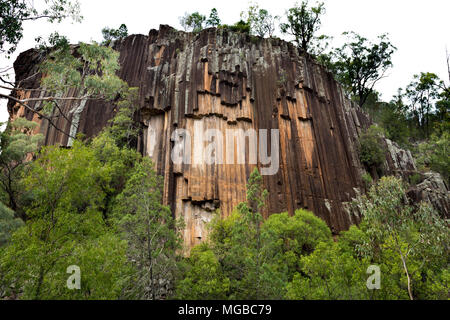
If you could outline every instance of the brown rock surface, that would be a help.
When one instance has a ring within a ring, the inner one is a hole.
[[[171,136],[176,128],[188,129],[197,146],[206,128],[218,129],[225,134],[227,129],[278,129],[280,134],[279,169],[275,175],[264,176],[264,184],[270,193],[266,215],[286,211],[293,213],[296,208],[307,208],[326,221],[335,233],[359,221],[357,217],[347,214],[343,204],[352,200],[356,189],[364,187],[360,176],[363,171],[356,152],[358,135],[371,123],[368,116],[346,98],[333,76],[309,58],[302,56],[292,44],[278,39],[261,39],[221,29],[207,29],[197,34],[181,32],[161,25],[159,30],[151,30],[148,36],[132,35],[114,44],[114,48],[120,52],[121,69],[118,75],[132,85],[140,88],[140,111],[138,116],[143,125],[143,131],[137,144],[138,150],[154,159],[158,173],[164,176],[164,202],[170,205],[174,214],[185,218],[184,240],[188,247],[199,243],[206,235],[205,223],[210,220],[214,211],[218,208],[223,216],[229,215],[238,203],[245,200],[246,182],[255,164],[193,164],[175,165],[170,157],[173,146]],[[63,109],[70,114],[71,124],[61,118],[56,121],[66,132],[81,132],[89,136],[97,134],[114,115],[114,104],[88,100],[86,104],[65,102]],[[66,137],[32,113],[10,103],[9,108],[11,117],[24,116],[40,123],[39,131],[45,135],[45,144],[59,144],[65,146],[71,143]],[[388,171],[396,173],[415,169],[411,155],[387,142],[389,149],[387,156]],[[17,80],[23,80],[34,73],[36,64],[41,58],[36,51],[30,50],[21,54],[15,64]],[[38,76],[27,81],[27,87],[39,86]],[[36,103],[33,108],[41,107]]]

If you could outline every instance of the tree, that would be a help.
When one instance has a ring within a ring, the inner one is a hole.
[[[359,157],[362,164],[366,166],[366,167],[374,177],[378,174],[381,174],[385,160],[385,150],[384,145],[382,140],[383,132],[381,128],[375,125],[370,126],[366,132],[361,135],[359,139]]]
[[[135,112],[137,112],[139,107],[139,90],[137,87],[129,88],[129,89],[122,94],[122,99],[117,104],[118,109],[116,114],[110,122],[111,126],[104,129],[107,134],[114,140],[118,148],[128,148],[135,147],[140,130],[141,129],[138,122],[134,118]]]
[[[351,252],[344,251],[337,242],[320,242],[315,250],[312,254],[301,257],[299,263],[301,267],[301,273],[296,273],[292,281],[288,284],[286,297],[289,299],[300,300],[359,300],[368,298],[368,291],[366,287],[366,269],[369,261],[360,261],[352,256]]]
[[[0,53],[12,54],[16,49],[17,45],[23,36],[23,23],[26,21],[33,21],[46,19],[50,22],[61,22],[63,19],[70,18],[75,21],[80,22],[82,18],[79,11],[79,5],[78,1],[58,0],[47,0],[43,6],[39,8],[35,6],[33,1],[17,0],[0,0]]]
[[[425,134],[427,138],[430,133],[430,117],[434,110],[434,106],[439,96],[439,88],[444,86],[443,82],[438,77],[436,74],[427,72],[419,75],[414,75],[414,81],[407,86],[406,95],[409,101],[409,111],[417,123],[417,127],[421,129]]]
[[[416,157],[418,166],[424,169],[430,169],[440,173],[448,185],[450,185],[450,161],[448,155],[450,148],[450,135],[447,123],[447,129],[443,129],[441,133],[437,132],[431,135],[430,139],[419,144],[415,155]]]
[[[213,8],[210,13],[209,17],[206,21],[206,25],[210,27],[216,27],[220,26],[221,21],[218,15],[217,9],[215,8]]]
[[[41,79],[41,88],[34,89],[26,88],[20,83],[8,86],[0,86],[2,88],[14,91],[11,95],[0,93],[0,98],[9,99],[46,120],[58,131],[69,137],[69,147],[77,134],[79,114],[82,107],[87,101],[92,99],[111,100],[118,98],[129,89],[127,84],[116,75],[120,67],[118,60],[119,53],[108,47],[101,46],[96,43],[89,44],[81,43],[76,46],[71,46],[65,37],[54,34],[50,37],[50,44],[52,48],[46,48],[44,53],[46,58],[41,64],[38,72],[29,77],[35,77],[42,73],[47,75]],[[71,124],[69,133],[58,127],[54,122],[54,117],[61,117]],[[74,114],[71,121],[69,121],[69,114],[65,114],[60,106],[63,101],[74,101],[73,108],[68,112]],[[19,99],[14,94],[19,91],[26,92],[36,91],[41,93],[39,97]],[[42,110],[38,111],[32,104],[38,101],[42,102]],[[76,92],[71,96],[65,96],[69,92]]]
[[[132,174],[123,191],[117,198],[115,209],[115,217],[124,237],[128,242],[128,257],[134,264],[136,269],[135,282],[126,290],[125,295],[139,299],[149,299],[156,300],[165,298],[173,284],[174,275],[176,264],[176,250],[180,249],[179,222],[173,219],[170,208],[162,205],[161,184],[161,177],[156,174],[149,158],[144,158],[136,163]]]
[[[26,220],[26,216],[20,205],[20,197],[24,191],[21,183],[21,179],[32,159],[33,153],[38,150],[38,145],[42,139],[42,135],[33,132],[37,125],[36,123],[27,120],[23,118],[18,118],[11,122],[5,131],[1,133],[0,175],[0,189],[6,197],[4,200],[12,211],[16,213],[24,220]]]
[[[384,77],[387,70],[392,66],[392,62],[391,58],[396,49],[390,42],[387,35],[382,35],[378,37],[379,43],[372,44],[365,38],[353,32],[346,32],[343,34],[349,37],[349,41],[340,48],[335,49],[333,54],[336,61],[332,64],[337,78],[343,85],[357,100],[358,104],[362,107],[373,90],[376,83]]]
[[[394,257],[400,262],[407,280],[407,288],[409,299],[414,300],[411,261],[419,258],[422,267],[443,259],[446,265],[448,256],[448,248],[450,236],[448,228],[444,222],[429,204],[421,203],[417,209],[410,205],[405,196],[405,191],[401,179],[393,177],[383,177],[377,185],[372,186],[367,195],[358,195],[354,203],[364,219],[367,237],[361,250],[370,258],[378,248],[392,251]]]
[[[204,29],[204,24],[206,20],[206,16],[203,15],[198,12],[195,12],[191,14],[187,13],[182,17],[179,18],[180,23],[183,28],[186,31],[199,32]]]
[[[6,245],[14,232],[18,229],[23,226],[23,221],[15,217],[14,211],[13,211],[0,202],[0,248]]]
[[[43,149],[38,159],[33,162],[23,184],[25,189],[33,199],[25,209],[28,218],[26,226],[15,232],[9,244],[0,257],[0,269],[4,270],[7,283],[14,284],[14,293],[26,299],[85,298],[118,298],[121,288],[115,286],[127,268],[125,253],[126,244],[111,232],[107,222],[103,217],[102,209],[105,197],[102,187],[111,181],[110,168],[102,164],[97,158],[93,149],[76,140],[72,149],[63,149],[56,147],[48,147]],[[78,265],[83,273],[97,275],[97,279],[85,279],[88,284],[83,281],[81,291],[75,292],[68,290],[65,284],[68,277],[65,269],[71,265]],[[109,250],[107,255],[104,250]]]
[[[319,30],[321,23],[321,17],[325,12],[324,3],[317,3],[315,7],[308,7],[308,0],[303,0],[301,4],[289,9],[286,13],[288,22],[280,25],[282,33],[294,36],[297,46],[302,49],[304,53],[309,53],[311,47],[311,43],[315,40],[315,33]]]
[[[250,5],[246,12],[241,12],[241,18],[249,24],[253,34],[264,38],[267,34],[271,38],[275,30],[275,22],[280,18],[277,16],[272,16],[267,10],[258,8],[258,5]]]
[[[230,288],[230,281],[213,251],[205,243],[192,248],[187,264],[186,269],[183,274],[183,278],[176,285],[175,297],[178,299],[201,300],[223,300],[227,298]]]
[[[102,29],[102,34],[104,39],[102,43],[104,45],[109,45],[112,41],[117,40],[124,38],[128,36],[128,29],[126,25],[125,24],[121,24],[119,28],[117,29],[106,27]]]
[[[232,253],[237,254],[237,250],[241,251],[242,255],[245,256],[242,267],[244,274],[241,280],[249,298],[260,299],[264,296],[263,280],[262,276],[265,259],[263,252],[263,237],[261,227],[263,220],[261,212],[265,204],[265,200],[268,194],[267,190],[262,190],[262,177],[256,167],[249,177],[247,188],[247,202],[243,202],[238,205],[237,210],[241,217],[237,222],[232,233],[232,239],[237,245],[233,249]]]
[[[287,212],[279,214],[272,214],[264,223],[262,227],[264,233],[268,235],[269,240],[266,245],[270,247],[270,251],[276,265],[285,266],[286,281],[291,281],[296,272],[300,272],[300,260],[302,256],[308,255],[314,252],[318,244],[322,242],[327,243],[331,243],[332,239],[330,230],[324,221],[317,217],[311,212],[304,210],[296,210],[294,215],[290,217]]]

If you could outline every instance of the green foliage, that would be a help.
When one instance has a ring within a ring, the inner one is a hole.
[[[386,106],[382,106],[380,114],[380,119],[379,123],[383,128],[386,133],[387,137],[391,140],[397,142],[401,146],[406,148],[409,144],[410,130],[408,124],[408,122],[404,114],[396,110],[391,103]]]
[[[127,87],[126,83],[115,74],[119,69],[119,53],[108,47],[101,46],[95,43],[92,44],[80,43],[73,52],[69,46],[60,47],[50,53],[48,58],[41,64],[41,71],[47,75],[42,80],[42,84],[48,91],[52,91],[56,93],[64,93],[70,88],[76,89],[81,91],[82,98],[94,97],[108,99],[113,99]],[[53,109],[47,108],[47,113]]]
[[[45,3],[39,7],[35,6],[33,2],[21,0],[0,0],[0,53],[12,54],[16,49],[19,42],[23,36],[23,22],[28,21],[33,21],[41,19],[45,19],[50,22],[61,22],[63,19],[70,18],[74,21],[80,22],[82,18],[79,13],[79,5],[78,1],[60,0],[45,1]]]
[[[373,182],[373,179],[371,175],[367,172],[364,172],[362,175],[362,179],[366,188],[369,189]]]
[[[148,158],[144,158],[136,151],[127,148],[123,138],[132,118],[125,119],[133,113],[117,114],[110,128],[106,129],[89,143],[75,140],[72,148],[44,147],[20,183],[31,198],[23,207],[28,219],[25,226],[18,229],[0,253],[0,290],[4,295],[26,299],[93,299],[148,298],[144,278],[148,265],[148,253],[152,254],[151,271],[155,279],[173,281],[170,277],[176,263],[175,250],[179,248],[178,225],[172,219],[169,208],[161,206],[160,180]],[[69,275],[65,270],[73,264],[81,268],[81,290],[70,290],[65,286]],[[9,209],[2,211],[0,222],[2,228],[1,238],[6,240],[17,226]],[[146,233],[151,226],[152,238]],[[144,287],[134,285],[140,282]],[[153,298],[164,298],[160,295]]]
[[[439,89],[443,86],[443,83],[436,74],[427,72],[419,75],[414,75],[414,80],[406,87],[406,96],[409,102],[408,109],[412,117],[417,123],[418,128],[428,137],[430,133],[430,118],[435,108],[435,104],[440,95],[439,94]],[[440,101],[442,112],[449,112],[445,106],[444,108],[445,101],[448,101],[448,97]]]
[[[136,269],[133,285],[126,289],[125,296],[137,299],[150,299],[154,300],[164,298],[167,293],[164,289],[169,286],[173,280],[174,276],[176,250],[180,248],[180,238],[177,231],[181,224],[174,220],[169,207],[162,205],[161,185],[162,181],[161,177],[156,174],[149,158],[144,158],[136,163],[133,172],[121,194],[117,197],[114,212],[114,217],[124,237],[128,242],[128,257],[134,262]]]
[[[415,155],[417,159],[417,164],[422,170],[426,169],[430,169],[440,173],[449,186],[450,180],[450,162],[448,154],[450,147],[450,135],[449,130],[443,130],[440,135],[437,133],[433,134],[429,140],[419,144]]]
[[[213,8],[210,13],[209,17],[206,21],[206,26],[212,27],[216,27],[220,26],[221,22],[220,17],[219,19],[218,13],[216,8]]]
[[[286,266],[287,279],[291,280],[294,274],[301,269],[299,265],[301,256],[307,255],[312,253],[320,242],[332,243],[331,233],[325,222],[315,216],[311,212],[304,210],[297,210],[294,216],[289,217],[287,213],[275,214],[271,215],[264,223],[262,227],[264,232],[270,241],[267,245],[270,249],[272,253],[277,265]]]
[[[69,41],[66,36],[62,35],[61,35],[57,32],[53,32],[48,38],[48,43],[43,37],[39,36],[35,39],[36,43],[36,47],[41,50],[43,54],[46,54],[53,49],[55,50],[58,49],[68,50],[70,46]]]
[[[125,24],[121,24],[119,28],[117,29],[106,27],[102,29],[103,40],[102,44],[104,45],[108,45],[113,41],[117,40],[122,39],[128,36],[128,29],[126,25]]]
[[[279,21],[279,16],[272,16],[268,11],[264,9],[260,9],[257,4],[252,4],[254,5],[250,5],[246,12],[241,12],[241,19],[245,21],[249,24],[253,34],[264,38],[266,35],[271,37],[275,31],[275,24],[278,19]]]
[[[198,12],[195,12],[190,14],[186,12],[184,16],[179,18],[180,24],[183,28],[186,31],[199,32],[204,29],[204,27],[206,20],[206,16],[203,15]]]
[[[186,13],[183,17],[179,17],[179,21],[181,26],[183,27],[184,31],[199,32],[207,27],[220,27],[221,23],[216,7],[210,10],[210,14],[208,18],[204,15],[203,15],[198,12],[190,13],[192,14]]]
[[[282,33],[293,36],[298,47],[302,49],[304,52],[309,53],[313,42],[320,40],[314,36],[320,28],[321,22],[321,17],[325,12],[324,3],[317,3],[315,7],[308,7],[308,0],[303,0],[301,4],[289,9],[286,13],[287,23],[282,23],[280,26]]]
[[[187,269],[184,274],[184,278],[178,282],[176,289],[176,299],[202,300],[218,300],[227,298],[230,288],[230,280],[226,276],[219,261],[213,251],[205,245],[199,245],[191,250],[190,256],[187,262]]]
[[[360,196],[355,200],[355,204],[364,219],[365,223],[367,238],[361,248],[365,255],[372,258],[376,258],[380,256],[375,254],[381,247],[381,261],[396,261],[406,276],[407,289],[410,299],[414,298],[413,284],[420,281],[421,271],[430,268],[437,270],[448,263],[448,253],[450,234],[446,224],[429,204],[423,203],[416,209],[409,204],[405,196],[405,189],[401,180],[394,177],[383,177],[377,185],[372,186],[367,195]],[[389,259],[383,259],[383,255],[389,255]]]
[[[23,187],[21,184],[21,178],[26,173],[27,167],[32,157],[33,153],[38,150],[38,145],[43,138],[41,134],[33,134],[37,124],[22,118],[18,118],[11,122],[5,131],[1,133],[0,176],[0,189],[2,192],[2,200],[14,211],[22,218],[25,219],[25,214],[20,208],[21,197],[23,194]]]
[[[26,226],[15,233],[1,260],[2,268],[7,270],[6,277],[10,283],[14,283],[22,298],[58,298],[62,296],[71,297],[73,296],[64,285],[63,278],[67,279],[66,268],[72,264],[80,265],[81,260],[74,263],[75,256],[88,254],[86,250],[101,250],[97,245],[90,246],[92,242],[100,241],[101,237],[108,234],[108,227],[102,216],[102,208],[105,195],[101,186],[110,182],[107,169],[96,159],[93,150],[76,141],[72,149],[60,149],[56,147],[48,147],[43,150],[39,158],[31,164],[29,173],[24,179],[24,188],[33,195],[32,204],[25,209],[29,219]],[[108,258],[115,259],[115,271],[120,271],[119,266],[125,265],[125,260],[120,258],[120,239],[112,236],[107,239],[117,242],[111,246],[114,250],[108,253]],[[100,298],[85,286],[77,297],[90,298]],[[101,272],[101,266],[86,266],[86,271],[92,267],[97,268],[93,273]]]
[[[422,182],[423,180],[422,175],[420,173],[416,173],[410,176],[409,177],[409,183],[412,185],[416,185]]]
[[[13,211],[0,202],[0,248],[7,244],[12,234],[19,228],[23,225],[23,221],[15,217],[14,211]]]
[[[316,249],[311,255],[301,257],[300,262],[302,273],[296,273],[292,281],[288,284],[286,297],[289,299],[302,300],[353,300],[366,299],[369,297],[366,285],[366,273],[367,261],[359,261],[353,257],[351,253],[341,250],[338,244],[333,242],[320,242]]]
[[[116,114],[110,123],[112,125],[104,130],[114,139],[116,145],[120,148],[131,147],[137,142],[137,138],[140,131],[140,128],[134,119],[135,112],[137,111],[139,104],[139,95],[138,88],[130,88],[122,94],[122,99],[117,104],[118,109]]]
[[[343,34],[349,37],[348,41],[340,48],[335,49],[333,56],[336,61],[333,64],[332,70],[336,75],[337,78],[350,93],[356,97],[360,106],[364,105],[368,97],[373,91],[373,87],[379,80],[383,78],[385,73],[392,65],[392,55],[396,49],[390,42],[387,35],[382,35],[378,37],[380,42],[373,44],[363,37],[353,32],[346,32]]]
[[[241,20],[230,26],[224,25],[223,24],[223,28],[226,28],[234,32],[244,33],[246,34],[250,34],[251,30],[251,27],[249,23],[244,21],[245,20]]]
[[[367,169],[371,171],[376,171],[378,172],[383,169],[383,165],[385,160],[385,152],[383,143],[382,138],[383,133],[382,129],[375,125],[372,125],[367,131],[360,136],[359,141],[360,146],[359,149],[359,155],[361,163],[366,166]]]
[[[332,243],[331,232],[325,223],[311,213],[303,210],[298,210],[294,217],[289,217],[287,213],[271,215],[268,220],[263,221],[261,211],[264,207],[266,193],[262,188],[262,178],[256,170],[251,174],[247,188],[247,202],[241,203],[233,214],[225,219],[215,218],[212,223],[209,246],[202,245],[193,249],[191,256],[188,260],[183,279],[177,288],[176,297],[187,299],[207,298],[214,299],[283,299],[286,286],[299,269],[299,260],[301,256],[311,254],[321,241]]]
[[[286,213],[272,215],[263,222],[257,214],[258,208],[262,208],[263,201],[260,176],[255,172],[249,180],[248,195],[248,202],[242,204],[230,217],[223,219],[217,216],[212,222],[209,243],[200,245],[193,249],[190,257],[186,259],[182,278],[178,283],[175,296],[180,299],[304,299],[320,299],[408,299],[408,282],[405,271],[406,265],[410,281],[414,285],[414,297],[421,299],[443,299],[447,298],[449,281],[448,274],[448,231],[443,220],[427,205],[423,204],[416,209],[408,205],[404,197],[404,190],[399,179],[391,177],[382,179],[371,188],[367,196],[359,196],[355,203],[364,218],[359,227],[353,226],[333,241],[330,230],[324,222],[308,211],[298,209],[292,218]],[[377,290],[368,290],[366,283],[369,276],[366,271],[370,265],[379,266],[381,271],[381,288]],[[402,253],[405,258],[405,265],[400,258]]]

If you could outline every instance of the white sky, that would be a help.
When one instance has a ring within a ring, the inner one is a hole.
[[[322,18],[322,27],[319,33],[335,36],[335,45],[341,45],[341,33],[345,31],[354,31],[370,39],[375,39],[378,34],[389,33],[391,41],[398,49],[393,58],[394,67],[388,73],[389,77],[381,80],[376,89],[381,92],[383,100],[389,100],[399,87],[405,87],[411,80],[413,75],[422,72],[435,72],[448,83],[447,67],[445,57],[446,46],[450,54],[450,0],[444,0],[325,0],[326,13]],[[150,29],[158,29],[160,24],[167,24],[180,29],[178,18],[186,12],[198,11],[207,16],[211,8],[217,8],[222,23],[231,24],[239,20],[240,12],[248,7],[248,1],[224,0],[198,0],[186,1],[164,0],[151,1],[139,0],[80,0],[82,14],[85,18],[80,25],[67,22],[60,24],[51,24],[44,21],[28,22],[24,25],[24,36],[15,55],[9,61],[0,56],[0,67],[4,67],[12,64],[17,54],[34,46],[34,39],[40,35],[45,37],[55,31],[68,36],[73,44],[79,41],[102,40],[101,29],[106,26],[117,28],[122,22],[127,25],[130,34],[136,33],[147,34]],[[283,16],[286,10],[294,5],[295,0],[258,0],[258,5],[275,15]],[[0,121],[6,121],[8,116],[4,99],[0,105]]]

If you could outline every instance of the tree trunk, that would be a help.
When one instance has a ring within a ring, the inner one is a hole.
[[[407,277],[408,292],[410,299],[410,300],[414,300],[411,289],[411,281],[410,277],[406,263],[405,259],[401,251],[400,252],[401,258],[403,266],[404,269]]]

